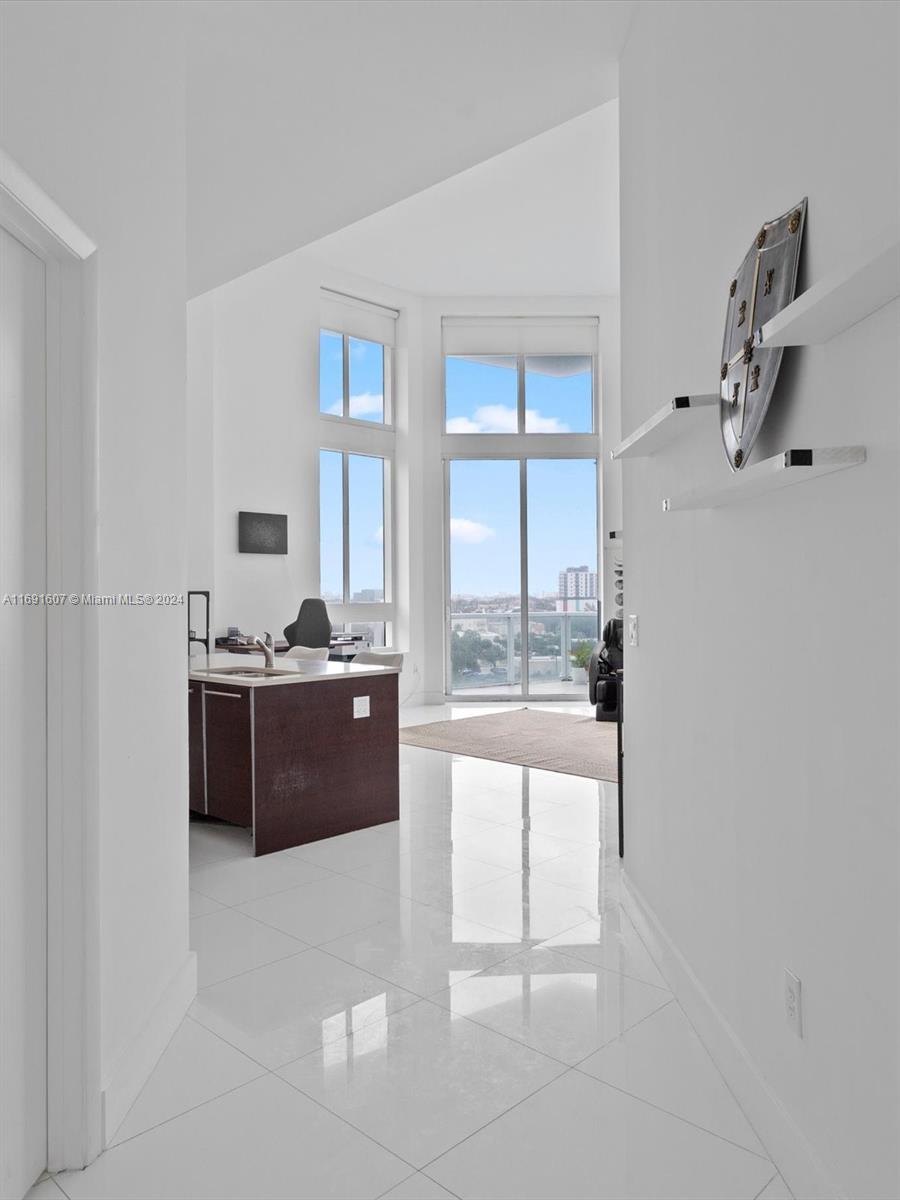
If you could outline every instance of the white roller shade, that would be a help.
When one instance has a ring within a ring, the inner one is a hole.
[[[399,311],[366,300],[323,288],[320,292],[320,327],[325,329],[393,347],[396,343],[396,328]]]
[[[594,355],[598,353],[598,318],[587,317],[546,317],[508,318],[446,317],[442,319],[443,353],[451,355],[509,355],[513,354],[580,355]]]

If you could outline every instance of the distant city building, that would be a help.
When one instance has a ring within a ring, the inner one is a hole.
[[[597,610],[598,587],[598,573],[592,570],[586,565],[575,567],[569,567],[559,573],[559,588],[556,611],[561,612],[593,612]]]

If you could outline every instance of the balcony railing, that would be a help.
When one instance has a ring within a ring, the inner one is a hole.
[[[478,611],[450,614],[451,690],[520,688],[522,679],[521,612]],[[593,648],[599,635],[599,612],[572,613],[534,612],[528,619],[527,658],[529,691],[584,692],[585,676],[572,662],[572,655],[582,644]]]

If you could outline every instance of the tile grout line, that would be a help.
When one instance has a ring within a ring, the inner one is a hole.
[[[379,1146],[388,1153],[393,1155],[398,1158],[403,1162],[412,1167],[414,1173],[425,1173],[424,1167],[415,1166],[395,1151],[390,1150],[371,1135],[358,1127],[344,1115],[336,1112],[330,1108],[323,1102],[305,1092],[299,1087],[283,1077],[274,1072],[273,1073],[279,1078],[286,1083],[301,1095],[310,1100],[318,1105],[331,1115],[343,1121],[351,1128],[362,1134]],[[469,1137],[473,1136],[484,1128],[491,1124],[505,1114],[505,1112],[511,1110],[504,1110],[504,1112],[500,1113],[495,1117],[486,1122],[484,1126],[480,1126],[479,1129],[473,1130],[471,1134],[467,1135],[466,1138],[461,1139],[461,1141],[468,1140]],[[522,1098],[523,1099],[510,1107],[515,1107],[526,1099],[544,1088],[567,1072],[563,1071],[545,1084],[541,1085],[532,1093]],[[462,1143],[455,1143],[454,1145],[443,1151],[433,1159],[428,1161],[425,1165],[429,1165],[445,1154],[454,1149],[456,1145]],[[420,1003],[429,1003],[429,1001],[423,999]],[[302,1058],[308,1057],[305,1054]],[[439,1182],[432,1179],[432,1182]],[[392,1186],[399,1186],[399,1183]],[[301,1060],[293,1060],[297,1062]],[[310,1053],[316,1053],[314,1051]],[[429,1175],[428,1178],[432,1178]],[[443,1186],[441,1183],[439,1186]]]
[[[443,1187],[439,1180],[428,1174],[427,1168],[432,1166],[442,1158],[511,1112],[553,1084],[564,1078],[573,1068],[566,1068],[562,1072],[519,1100],[475,1130],[446,1149],[418,1169],[434,1182]]]
[[[316,948],[303,943],[298,939],[294,939],[298,944],[298,950],[246,969],[198,987],[197,994],[207,989],[251,973],[251,972],[281,961],[296,957],[308,950]],[[199,954],[192,946],[193,952]],[[267,927],[273,930],[275,927]],[[289,937],[292,935],[283,935]]]
[[[101,1153],[108,1154],[166,1125],[238,1091],[263,1078],[270,1073],[267,1068],[261,1068],[260,1074],[253,1078],[206,1099],[166,1118],[126,1138],[107,1146]],[[255,1060],[251,1060],[255,1065],[260,1066]]]
[[[203,870],[209,867],[219,866],[225,863],[239,862],[254,863],[258,857],[250,855],[224,860],[220,863],[198,864],[197,868],[192,868],[189,862],[189,890],[227,909],[239,909],[240,905],[264,899],[316,883],[324,881],[320,878],[292,884],[261,895],[252,895],[247,899],[229,903],[220,900],[216,897],[204,892],[191,881],[190,874],[192,870]],[[331,877],[344,877],[339,873],[330,868],[322,867],[303,859],[292,856],[291,860],[323,872],[323,879]],[[192,919],[200,919],[204,916],[216,915],[212,912]],[[258,856],[263,859],[269,856]],[[288,851],[275,853],[290,853]]]
[[[358,930],[352,930],[345,934],[341,934],[327,942],[319,943],[308,943],[292,934],[285,935],[293,938],[301,947],[296,954],[288,955],[281,959],[272,960],[274,962],[285,961],[290,958],[298,957],[304,953],[309,949],[318,949],[336,961],[349,966],[354,969],[362,971],[363,974],[406,992],[409,995],[418,997],[411,1004],[406,1006],[408,1008],[414,1007],[414,1005],[420,1001],[430,1004],[434,1007],[446,1013],[448,1010],[443,1008],[435,1003],[431,997],[437,994],[437,992],[431,992],[427,995],[422,995],[411,988],[405,988],[389,980],[384,980],[379,976],[373,972],[359,966],[355,963],[349,962],[326,948],[332,942],[336,941],[345,936],[350,936],[354,933],[361,933],[366,930],[374,928],[384,922],[375,922],[370,925],[367,925]],[[551,1055],[544,1054],[542,1051],[538,1051],[524,1043],[505,1034],[501,1031],[493,1029],[489,1026],[483,1026],[480,1022],[473,1020],[468,1017],[462,1018],[477,1026],[491,1033],[498,1034],[507,1040],[534,1053],[538,1054],[562,1068],[562,1070],[553,1079],[548,1080],[546,1084],[542,1085],[521,1100],[512,1105],[496,1117],[487,1122],[465,1138],[442,1152],[442,1154],[436,1157],[441,1157],[459,1145],[477,1132],[479,1132],[501,1116],[510,1111],[525,1100],[535,1095],[546,1086],[555,1081],[564,1077],[566,1073],[576,1068],[572,1064],[563,1063],[556,1059]],[[362,1130],[360,1130],[351,1122],[342,1117],[329,1108],[298,1088],[297,1091],[306,1098],[311,1100],[322,1108],[332,1116],[336,1116],[351,1128],[357,1131],[391,1155],[403,1162],[407,1162],[401,1156],[390,1150]],[[367,884],[367,886],[373,887],[388,894],[396,896],[400,899],[405,900],[413,904],[420,904],[425,908],[429,908],[453,916],[454,914],[452,909],[443,909],[440,905],[418,899],[414,897],[406,897],[390,888],[383,888],[376,884],[372,884],[365,880],[356,880],[360,882]],[[491,966],[482,969],[482,971],[474,972],[473,975],[489,974],[492,968],[499,966],[519,954],[526,953],[540,945],[538,942],[530,940],[527,942],[520,942],[515,948],[510,950],[510,954],[504,957]],[[206,1031],[212,1033],[222,1042],[237,1052],[242,1054],[252,1062],[261,1068],[264,1073],[273,1074],[278,1078],[292,1086],[289,1081],[284,1079],[278,1072],[288,1066],[291,1063],[284,1064],[277,1068],[271,1068],[260,1063],[250,1055],[236,1047],[232,1046],[226,1039],[217,1034],[211,1029]],[[320,870],[326,872],[325,878],[329,875],[350,879],[358,878],[348,871],[338,871],[330,867],[324,867],[317,863],[310,863],[309,860],[302,859],[295,855],[293,857],[300,861],[306,862]],[[595,968],[613,976],[632,978],[623,972],[618,971],[613,968],[608,968],[601,965],[591,963],[590,965]],[[240,911],[237,904],[227,905],[213,897],[205,895],[199,888],[192,889],[207,899],[221,905],[224,908]],[[215,981],[224,983],[231,979],[237,978],[242,975],[251,973],[256,970],[264,969],[267,966],[273,964],[259,964],[261,966],[250,968],[246,971],[238,972],[235,976],[231,976],[224,980]],[[494,863],[486,863],[485,865],[504,870],[505,874],[498,876],[498,880],[507,878],[508,876],[520,873],[519,869],[513,869],[507,870]],[[262,925],[284,934],[286,931],[283,930],[247,913],[242,912],[241,915],[248,916],[252,920],[256,920],[258,924]],[[555,857],[561,858],[570,853],[576,853],[578,849],[587,848],[589,843],[574,845],[573,850],[567,850]],[[268,893],[269,896],[282,894],[287,891],[306,886],[306,884],[296,884],[289,888],[280,889],[276,892]],[[411,1179],[418,1173],[424,1174],[426,1178],[430,1178],[422,1168],[416,1168],[407,1163],[411,1168],[412,1173],[405,1179]],[[555,952],[561,953],[564,957],[568,957],[574,961],[579,962],[587,962],[589,961],[580,959],[575,955],[567,955],[562,951],[556,951],[555,948],[547,947]],[[659,988],[659,985],[647,983],[648,981],[634,978],[635,982],[641,983],[645,986],[654,987],[661,992],[668,989]],[[510,828],[517,824],[517,822],[512,822],[508,824],[504,824],[500,822],[492,822],[493,827]],[[353,870],[363,869],[367,866],[374,866],[383,859],[378,859],[362,865],[364,867],[354,867]],[[268,897],[252,897],[250,900],[238,902],[245,904],[257,899],[265,899]],[[660,1008],[666,1007],[671,1002],[671,998],[666,1000]],[[190,1018],[205,1029],[207,1028],[201,1022],[196,1020],[196,1018]],[[662,1009],[658,1009],[641,1020],[650,1019],[648,1018]],[[471,888],[462,889],[458,894],[462,894],[471,890]],[[316,1053],[322,1047],[318,1047],[307,1053]],[[299,1061],[300,1058],[306,1057],[306,1055],[302,1055],[297,1059],[289,1060],[293,1062]],[[642,1022],[638,1022],[633,1026],[628,1026],[629,1030],[634,1028]],[[219,860],[222,861],[240,861],[237,859],[229,859]],[[404,852],[412,855],[416,852],[412,850]],[[446,989],[440,988],[438,991],[450,990],[453,985]],[[211,866],[216,864],[210,863],[201,865],[205,866]],[[585,1072],[579,1072],[583,1077],[587,1077]],[[216,984],[205,985],[208,987],[216,986]],[[505,933],[501,930],[493,931],[499,933]],[[576,891],[577,889],[568,888],[571,891]],[[389,1017],[384,1017],[385,1021],[389,1020]],[[258,1079],[264,1077],[261,1075],[256,1077]],[[470,861],[480,861],[482,860],[474,859]],[[350,1038],[354,1035],[351,1034],[346,1037]],[[490,926],[485,926],[486,929],[490,929]],[[595,1082],[603,1082],[596,1079]],[[432,1162],[437,1161],[434,1159],[429,1161]],[[553,936],[560,936],[560,934],[552,935]],[[232,1091],[240,1089],[229,1089]],[[703,1128],[697,1126],[698,1130]],[[564,929],[561,933],[567,932]],[[468,979],[474,976],[467,976]],[[308,882],[318,882],[315,880]],[[475,887],[482,885],[472,885]],[[669,1114],[668,1115],[673,1116],[676,1114]],[[589,844],[593,847],[594,843]],[[492,883],[497,881],[488,881]],[[210,916],[215,914],[206,914]],[[345,1039],[336,1039],[339,1041]],[[611,1043],[605,1043],[606,1046]],[[247,1085],[238,1085],[242,1087]],[[440,854],[441,850],[436,853]],[[395,1187],[400,1185],[394,1184]],[[221,1093],[224,1095],[229,1093]],[[221,1098],[217,1096],[215,1099]],[[508,934],[503,935],[508,937]],[[477,834],[471,836],[478,836]],[[479,922],[472,922],[477,924]],[[660,1110],[665,1112],[667,1110]]]
[[[739,1149],[774,1167],[775,1165],[767,1154],[760,1154],[724,1135],[706,1127],[678,1113],[673,1112],[654,1102],[600,1078],[580,1069],[580,1063],[571,1068],[586,1078],[591,1078],[609,1088],[650,1107]]]
[[[412,1179],[418,1174],[425,1174],[420,1170],[414,1171],[414,1173],[379,1195],[375,1200],[385,1200],[385,1197],[389,1196],[392,1191]],[[429,1181],[433,1182],[455,1200],[460,1200],[459,1196],[443,1185],[439,1184],[429,1176],[425,1176]],[[758,1200],[758,1197],[753,1199]]]
[[[252,1062],[261,1067],[261,1073],[257,1076],[204,1101],[169,1117],[127,1139],[105,1148],[98,1157],[95,1162],[103,1155],[108,1154],[158,1129],[209,1105],[213,1104],[227,1096],[237,1092],[264,1078],[271,1077],[291,1088],[295,1092],[318,1107],[329,1116],[340,1121],[388,1154],[410,1168],[411,1174],[390,1187],[395,1187],[418,1172],[418,1169],[401,1155],[385,1146],[365,1131],[359,1128],[340,1114],[333,1111],[314,1097],[309,1095],[277,1073],[281,1068],[274,1069],[266,1067],[251,1058]],[[233,1049],[237,1049],[221,1037],[223,1043]],[[84,1170],[88,1169],[93,1164],[89,1164]],[[206,1032],[214,1033],[210,1029]],[[64,1193],[69,1200],[68,1193]],[[219,1037],[218,1033],[213,1035]]]
[[[106,1152],[116,1149],[158,1128],[209,1104],[213,1103],[227,1095],[234,1093],[268,1075],[273,1075],[282,1082],[287,1084],[292,1087],[295,1086],[278,1073],[291,1063],[284,1064],[280,1067],[276,1068],[271,1068],[266,1066],[238,1047],[234,1046],[219,1034],[213,1030],[209,1029],[200,1021],[186,1013],[187,1018],[212,1035],[228,1047],[241,1055],[256,1066],[260,1068],[261,1073],[250,1080],[238,1085],[234,1088],[228,1089],[218,1095],[191,1107],[144,1130],[107,1148]],[[282,958],[276,959],[269,963],[260,964],[245,971],[239,972],[235,975],[227,978],[205,986],[203,990],[207,987],[212,987],[219,983],[224,983],[230,980],[274,964],[276,962],[281,962],[294,957],[299,957],[309,949],[320,949],[324,953],[336,961],[341,962],[352,967],[353,969],[362,971],[366,975],[404,991],[409,995],[417,996],[417,999],[405,1007],[409,1008],[414,1007],[417,1003],[422,1002],[430,1004],[432,1007],[444,1012],[449,1011],[434,1003],[429,996],[422,996],[410,989],[406,988],[401,988],[399,984],[394,984],[387,980],[383,980],[378,976],[371,972],[359,967],[353,963],[349,963],[324,948],[328,943],[314,944],[309,944],[292,934],[288,934],[284,931],[275,926],[270,925],[266,922],[254,917],[250,914],[241,912],[241,915],[246,916],[263,926],[274,930],[292,938],[297,942],[300,948],[296,953],[287,955]],[[545,1058],[557,1065],[563,1067],[562,1071],[552,1079],[547,1081],[547,1083],[537,1088],[522,1100],[511,1106],[492,1120],[487,1122],[477,1130],[467,1137],[473,1136],[475,1132],[479,1132],[501,1116],[518,1106],[518,1104],[536,1094],[551,1083],[563,1077],[569,1070],[574,1069],[567,1064],[561,1063],[550,1055],[546,1055],[542,1051],[538,1051],[524,1043],[518,1042],[517,1039],[511,1038],[501,1032],[482,1025],[476,1021],[470,1021],[470,1018],[464,1016],[463,1019],[471,1022],[470,1023],[495,1034],[499,1033],[503,1037],[517,1045],[521,1046],[540,1056]],[[415,1167],[394,1151],[390,1150],[368,1134],[340,1115],[300,1089],[295,1087],[296,1091],[305,1098],[315,1103],[332,1117],[336,1117],[349,1127],[353,1129],[361,1135],[366,1138],[385,1152],[411,1168],[411,1174],[407,1176],[397,1184],[392,1185],[395,1187],[409,1179],[413,1178],[417,1173],[425,1174],[424,1170]],[[454,915],[452,910],[445,910],[436,905],[410,897],[403,897],[389,889],[380,889],[392,895],[397,895],[402,899],[407,900],[411,903],[420,904],[424,907],[433,909],[440,912],[445,912],[450,916]],[[326,873],[322,878],[326,878],[330,875],[335,875],[345,878],[356,878],[347,872],[336,871],[332,868],[324,867],[316,863],[309,863],[308,860],[300,859],[299,856],[293,856],[299,861],[307,862],[308,864]],[[191,888],[206,899],[218,904],[223,908],[232,911],[240,911],[238,905],[232,904],[233,905],[224,904],[215,898],[207,895],[197,888]],[[497,966],[520,953],[527,952],[531,949],[535,948],[536,943],[532,943],[523,950],[523,945],[522,943],[506,957],[492,965]],[[198,867],[213,866],[228,862],[244,860],[244,855],[225,858],[218,860],[213,860],[207,863],[198,864]],[[295,884],[288,888],[280,889],[276,892],[268,893],[268,895],[277,895],[308,885],[304,884]],[[349,931],[352,933],[359,933],[383,923],[381,922],[375,922],[371,925],[368,925],[359,930]],[[60,1188],[64,1195],[68,1197],[68,1195],[56,1181],[55,1177],[51,1176],[55,1185]],[[506,878],[508,875],[520,873],[513,869],[504,875],[497,878]],[[244,904],[249,903],[256,899],[265,899],[268,897],[253,897],[248,901],[239,902]],[[462,1143],[456,1143],[443,1152],[439,1157],[447,1153],[457,1145]],[[347,934],[342,934],[330,941],[335,941],[344,936],[350,936]],[[318,1047],[308,1053],[314,1053],[322,1047]],[[611,974],[622,974],[612,970]],[[212,916],[216,913],[204,914],[207,916]],[[367,865],[374,865],[375,861],[381,860],[373,860],[372,864],[364,864]],[[317,880],[307,881],[310,883],[318,882]],[[378,885],[367,884],[369,886],[378,887]],[[667,1002],[661,1007],[665,1007],[670,1001],[665,1001]],[[358,882],[366,883],[368,881],[360,880]],[[497,864],[485,864],[492,866],[497,866]],[[502,933],[500,929],[493,932]],[[472,889],[462,889],[462,891],[468,891]],[[351,1034],[346,1037],[350,1038],[354,1035]],[[485,972],[491,968],[484,968]],[[383,1020],[390,1020],[387,1016]],[[300,1058],[306,1057],[306,1055],[301,1055]],[[300,1061],[295,1059],[290,1062]],[[474,974],[480,974],[483,972],[477,972]],[[432,996],[438,993],[431,993]],[[461,1140],[464,1141],[469,1139],[467,1138]],[[193,919],[203,919],[198,917]],[[647,984],[646,986],[656,986]],[[426,1179],[431,1177],[426,1175]],[[393,1190],[389,1187],[388,1191]],[[485,928],[491,928],[486,925]],[[345,1039],[336,1039],[339,1041]],[[433,1162],[437,1160],[429,1160]]]
[[[758,1140],[765,1150],[769,1160],[777,1167],[765,1142],[751,1121],[727,1080],[715,1061],[710,1051],[672,989],[670,988],[681,1012],[694,1035],[704,1050],[718,1076],[721,1080]],[[651,959],[657,967],[661,976],[665,979],[666,977],[637,928],[632,922],[633,926],[638,937]]]
[[[780,1173],[780,1169],[771,1154],[764,1140],[750,1119],[712,1055],[704,1040],[696,1029],[671,986],[669,987],[682,1015],[696,1038],[703,1048],[717,1075],[722,1081],[748,1125],[765,1151],[767,1159],[776,1167],[776,1173]],[[645,950],[662,977],[666,977],[634,922],[630,922]]]
[[[763,1196],[765,1192],[777,1178],[779,1178],[780,1173],[777,1171],[767,1182],[762,1189],[758,1192],[754,1198],[754,1200],[759,1200]]]

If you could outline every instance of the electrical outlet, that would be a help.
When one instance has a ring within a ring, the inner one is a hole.
[[[639,623],[637,614],[629,614],[627,623],[628,645],[632,647],[637,647],[639,643]]]
[[[353,697],[353,718],[366,718],[370,716],[370,696]]]
[[[799,1038],[803,1038],[802,1011],[801,980],[789,970],[785,968],[785,975],[784,994],[786,1019],[789,1027]]]

